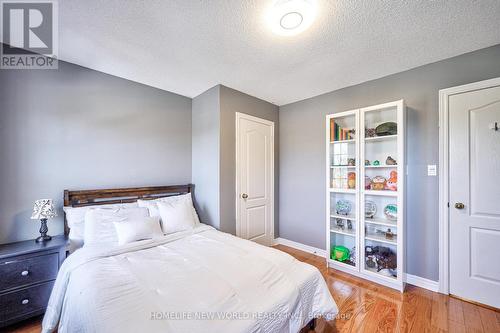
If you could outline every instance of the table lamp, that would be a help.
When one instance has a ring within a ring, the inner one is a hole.
[[[35,202],[31,219],[41,220],[41,226],[39,231],[41,235],[35,240],[37,243],[51,240],[51,236],[47,235],[48,230],[47,223],[47,219],[52,218],[57,216],[56,212],[53,205],[52,199],[42,199],[34,201]]]

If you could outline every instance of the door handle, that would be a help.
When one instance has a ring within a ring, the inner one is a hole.
[[[457,203],[455,203],[455,208],[458,209],[464,209],[465,207],[465,205],[463,203],[459,202]]]
[[[240,196],[244,199],[247,199],[248,198],[248,194],[244,193]]]

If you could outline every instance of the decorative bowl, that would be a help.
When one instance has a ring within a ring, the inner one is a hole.
[[[341,199],[336,202],[336,208],[337,214],[344,215],[349,215],[351,211],[352,207],[352,205],[350,201],[343,199]]]
[[[395,204],[387,204],[384,209],[384,213],[387,219],[392,221],[396,221],[397,219],[397,205]]]

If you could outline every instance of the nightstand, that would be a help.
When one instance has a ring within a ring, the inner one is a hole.
[[[45,310],[60,266],[66,257],[68,242],[67,236],[59,235],[44,243],[37,243],[32,240],[0,245],[0,328],[31,317],[43,314]]]

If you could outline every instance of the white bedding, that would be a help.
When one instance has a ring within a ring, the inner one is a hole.
[[[72,254],[63,264],[56,281],[43,322],[43,332],[51,332],[56,329],[60,332],[222,332],[297,332],[315,316],[324,316],[332,320],[338,310],[319,271],[313,266],[301,262],[286,253],[225,234],[205,225],[201,225],[193,230],[172,234],[156,240],[141,241],[106,249],[99,247],[85,247]]]

